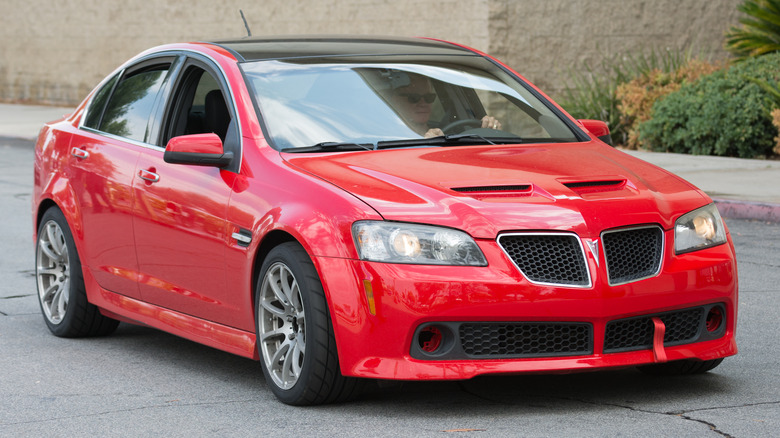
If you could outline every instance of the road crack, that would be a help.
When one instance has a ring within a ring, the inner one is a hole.
[[[733,436],[719,429],[717,425],[704,420],[693,418],[690,414],[698,412],[727,409],[733,409],[758,406],[780,404],[780,401],[772,401],[721,406],[666,412],[650,410],[616,403],[600,402],[590,400],[567,397],[545,396],[542,397],[598,406],[607,406],[619,408],[635,412],[650,414],[654,415],[673,416],[688,421],[699,423],[707,426],[712,431],[723,437],[733,438]],[[461,384],[460,386],[463,391],[477,398],[482,400],[500,404],[506,404],[504,401],[498,400],[476,393]]]
[[[25,294],[23,295],[5,296],[0,296],[0,300],[9,299],[24,298],[36,295],[34,294]]]
[[[748,403],[736,405],[717,406],[704,408],[664,412],[642,409],[630,406],[611,403],[602,403],[586,400],[570,398],[561,398],[561,399],[596,405],[618,407],[637,412],[669,416],[675,416],[685,420],[695,422],[706,425],[714,432],[723,437],[733,438],[733,436],[719,429],[716,424],[703,420],[694,418],[689,415],[693,413],[714,410],[733,409],[766,405],[773,405],[780,404],[780,401],[773,401],[754,403]]]
[[[780,268],[780,265],[767,263],[763,263],[752,261],[748,261],[740,260],[739,263],[740,265],[744,264],[747,265],[751,265],[763,267],[776,268]]]

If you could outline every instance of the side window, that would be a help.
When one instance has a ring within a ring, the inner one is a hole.
[[[156,66],[134,72],[122,78],[108,102],[98,129],[104,132],[139,141],[145,141],[148,123],[158,93],[168,71],[168,65]]]
[[[228,109],[225,98],[216,79],[208,71],[196,66],[190,66],[185,71],[177,93],[176,103],[171,118],[169,134],[165,140],[181,135],[206,133],[215,132],[225,143],[231,120],[231,115]]]
[[[94,129],[98,129],[103,111],[110,95],[118,79],[119,75],[117,75],[112,78],[96,93],[91,102],[85,119],[84,126]]]
[[[193,134],[216,133],[222,141],[224,151],[233,153],[238,159],[233,160],[224,170],[238,172],[241,162],[241,143],[238,124],[231,110],[230,101],[230,95],[226,93],[226,82],[221,80],[216,71],[200,60],[190,58],[185,65],[174,89],[172,103],[168,110],[161,139],[164,146],[173,137]]]

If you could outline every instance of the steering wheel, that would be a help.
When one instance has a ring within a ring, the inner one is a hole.
[[[468,129],[482,128],[482,120],[478,119],[461,119],[450,123],[441,128],[442,132],[447,133],[451,132],[459,128],[461,128],[455,132],[462,132]]]

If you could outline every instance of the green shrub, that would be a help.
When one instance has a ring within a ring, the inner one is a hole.
[[[780,155],[780,108],[773,110],[771,114],[772,118],[772,122],[777,130],[778,134],[774,139],[775,143],[773,151],[775,154]]]
[[[775,144],[773,151],[775,155],[780,155],[780,82],[776,82],[773,84],[750,77],[744,77],[747,79],[757,84],[761,88],[768,93],[769,98],[773,101],[774,108],[771,112],[772,123],[777,130],[778,136],[774,138]]]
[[[690,51],[653,50],[646,54],[618,54],[602,58],[601,63],[594,68],[588,63],[583,62],[567,70],[567,87],[556,100],[576,119],[595,119],[605,121],[609,126],[613,144],[621,145],[626,143],[630,126],[619,110],[620,100],[616,94],[619,86],[643,75],[648,75],[651,71],[672,72],[684,65],[691,59]]]
[[[620,103],[618,107],[622,117],[621,121],[627,127],[628,137],[625,146],[633,150],[641,147],[638,136],[638,127],[640,123],[650,119],[653,104],[665,96],[677,90],[686,82],[692,82],[705,75],[710,74],[723,67],[700,59],[695,58],[671,72],[665,72],[659,69],[655,69],[628,82],[618,86],[616,95]]]
[[[590,65],[584,63],[568,70],[568,86],[563,92],[561,97],[557,99],[560,103],[575,119],[593,119],[605,121],[609,127],[612,140],[612,144],[623,144],[626,130],[622,123],[621,116],[617,108],[619,103],[616,95],[616,91],[619,84],[630,79],[625,77],[624,73],[617,67],[607,73],[596,73]]]
[[[772,104],[769,95],[754,82],[745,78],[750,77],[763,81],[776,82],[780,77],[780,54],[769,54],[764,56],[753,58],[701,78],[697,81],[684,84],[678,91],[671,93],[653,105],[651,119],[639,125],[639,137],[642,145],[656,151],[743,157],[750,158],[770,155],[776,131],[772,124],[771,114]]]

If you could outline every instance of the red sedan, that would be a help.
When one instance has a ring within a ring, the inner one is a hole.
[[[151,49],[125,63],[101,82],[72,115],[43,127],[36,145],[33,209],[38,294],[45,323],[56,336],[106,336],[122,321],[150,326],[226,351],[259,360],[270,389],[285,403],[300,405],[342,401],[354,396],[364,378],[408,380],[466,379],[483,374],[572,371],[635,366],[650,373],[705,373],[736,352],[737,270],[731,238],[710,197],[680,178],[610,147],[604,122],[574,119],[531,84],[494,58],[459,45],[426,39],[280,37],[168,45]]]

